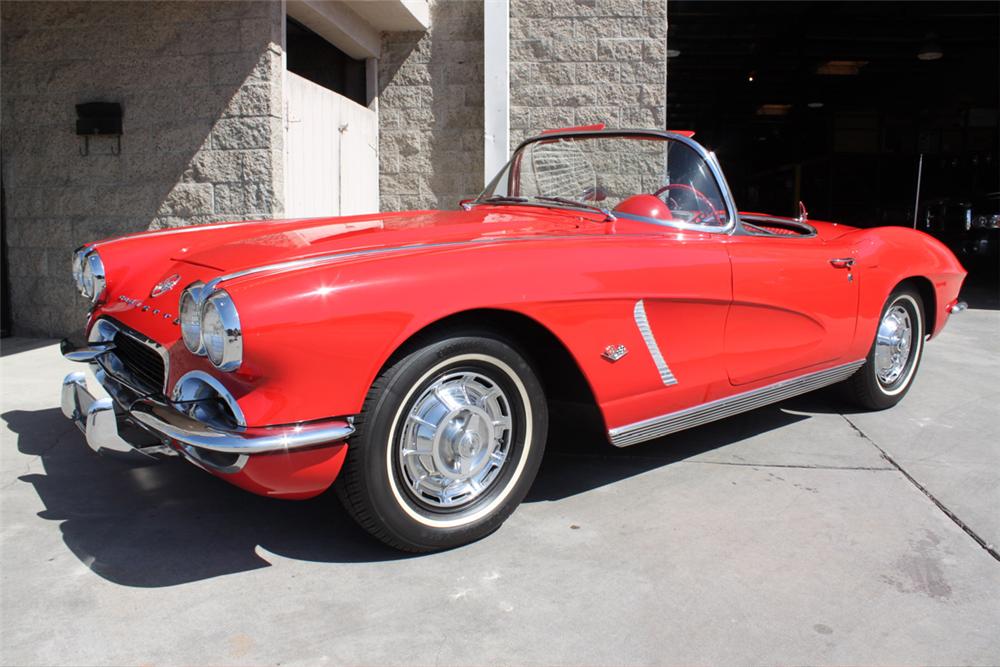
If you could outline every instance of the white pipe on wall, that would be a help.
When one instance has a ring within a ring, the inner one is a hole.
[[[509,47],[510,11],[509,0],[484,0],[484,183],[489,182],[508,161],[510,133],[510,60]]]

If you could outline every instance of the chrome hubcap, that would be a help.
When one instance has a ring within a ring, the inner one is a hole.
[[[898,380],[905,370],[909,359],[912,342],[913,329],[910,316],[906,309],[898,305],[890,308],[884,316],[880,324],[876,340],[875,359],[875,369],[879,382],[884,385],[890,385]]]
[[[419,501],[435,508],[456,508],[470,503],[487,491],[497,479],[507,459],[510,450],[512,424],[510,404],[503,390],[486,376],[474,372],[465,371],[446,374],[435,381],[417,398],[403,425],[399,450],[399,464],[405,482]]]

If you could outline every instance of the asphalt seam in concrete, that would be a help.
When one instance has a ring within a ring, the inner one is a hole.
[[[845,415],[841,415],[848,424],[864,439],[877,449],[882,457],[897,470],[922,493],[950,519],[976,542],[983,549],[996,560],[1000,563],[1000,554],[995,546],[989,543],[979,535],[911,475],[882,448],[849,418]]]
[[[681,463],[689,463],[719,465],[738,466],[758,468],[777,468],[800,469],[833,470],[858,471],[891,471],[894,469],[890,467],[846,466],[794,464],[767,464],[747,462],[736,462],[692,460],[690,461],[681,461]]]
[[[702,464],[736,466],[758,468],[776,468],[799,469],[832,470],[859,471],[894,471],[893,467],[851,466],[844,466],[813,464],[782,464],[699,460],[684,460],[676,461],[667,457],[647,456],[639,455],[567,453],[553,452],[547,456],[567,458],[587,458],[603,460],[630,460],[655,461],[667,463]]]

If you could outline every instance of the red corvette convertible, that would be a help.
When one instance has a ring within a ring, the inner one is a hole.
[[[74,254],[74,277],[92,303],[84,344],[62,343],[66,358],[88,363],[110,398],[94,398],[82,373],[72,373],[63,381],[62,410],[81,427],[91,448],[141,457],[177,455],[248,491],[283,498],[309,498],[333,486],[349,512],[376,537],[399,549],[422,551],[452,547],[490,534],[514,511],[534,479],[546,444],[549,400],[566,397],[594,402],[614,446],[632,445],[839,382],[860,405],[876,410],[895,405],[911,386],[927,342],[965,305],[956,299],[966,272],[948,249],[926,234],[903,228],[859,229],[828,222],[738,212],[715,156],[683,133],[589,128],[552,131],[525,141],[481,195],[455,211],[418,211],[339,218],[218,224],[139,234],[88,244]]]

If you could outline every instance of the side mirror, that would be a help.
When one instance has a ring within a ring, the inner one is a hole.
[[[471,204],[474,200],[474,198],[466,198],[468,199],[463,199],[459,201],[459,205],[461,209],[468,211],[472,209]]]
[[[608,193],[606,189],[602,186],[598,185],[599,186],[589,187],[585,189],[582,195],[583,201],[594,201],[599,202],[607,199]]]

